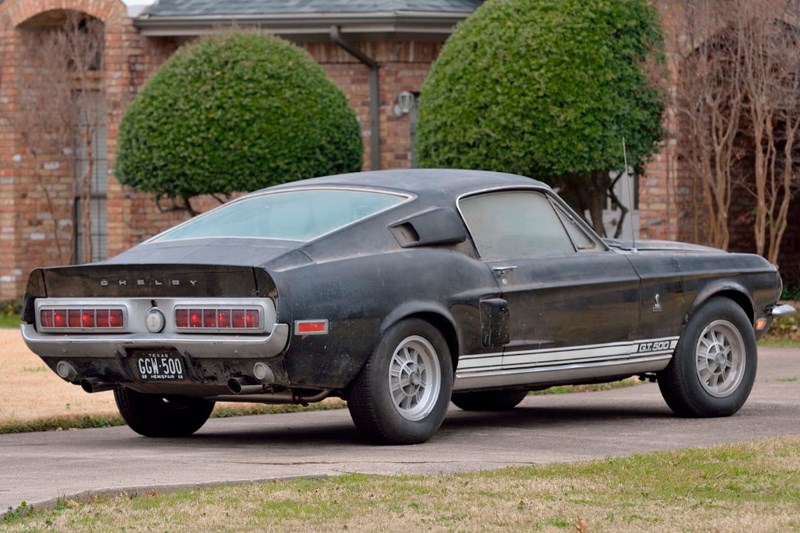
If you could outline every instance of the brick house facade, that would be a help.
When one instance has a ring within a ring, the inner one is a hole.
[[[106,153],[101,171],[108,173],[104,194],[104,252],[110,257],[181,220],[180,214],[159,212],[152,198],[120,185],[109,172],[113,167],[118,125],[127,104],[133,99],[141,86],[181,43],[225,25],[255,26],[287,38],[306,50],[348,96],[362,126],[365,150],[364,169],[411,167],[414,113],[397,113],[395,107],[402,93],[418,94],[431,65],[455,24],[482,2],[478,0],[387,2],[402,9],[377,13],[366,8],[353,12],[359,1],[311,0],[303,5],[329,5],[326,12],[290,12],[285,7],[271,13],[248,11],[234,15],[215,13],[214,6],[228,4],[209,0],[191,2],[163,1],[150,11],[132,19],[121,0],[5,0],[0,3],[0,301],[20,297],[30,268],[72,261],[76,235],[74,153],[30,154],[12,120],[22,102],[15,79],[35,75],[35,65],[27,65],[20,59],[29,35],[54,22],[65,12],[79,12],[104,22],[104,58],[98,81],[105,89],[104,141]],[[665,239],[690,238],[680,224],[689,203],[690,177],[680,170],[674,151],[674,140],[668,140],[639,181],[640,237]],[[657,0],[668,35],[679,35],[681,13],[669,0]],[[795,230],[786,249],[796,262],[800,247]],[[195,12],[169,11],[179,5],[192,5]],[[377,80],[372,78],[370,62],[377,66]]]

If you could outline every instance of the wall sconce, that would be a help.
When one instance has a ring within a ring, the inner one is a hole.
[[[408,113],[414,108],[415,98],[414,94],[408,91],[403,91],[397,96],[395,105],[394,106],[394,113],[396,117],[400,117]]]

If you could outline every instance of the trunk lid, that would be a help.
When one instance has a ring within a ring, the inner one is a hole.
[[[275,290],[272,280],[264,270],[246,266],[187,264],[101,264],[45,268],[32,272],[31,278],[40,274],[47,297],[115,297],[120,298],[143,297],[266,297]]]

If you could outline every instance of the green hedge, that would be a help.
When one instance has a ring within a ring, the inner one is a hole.
[[[358,122],[343,93],[329,80],[320,66],[301,50],[278,38],[256,33],[227,33],[193,43],[178,50],[147,83],[127,110],[120,124],[118,153],[115,171],[121,182],[138,190],[185,199],[201,194],[247,191],[294,180],[361,169],[363,149]]]
[[[622,168],[621,138],[626,137],[629,160],[636,165],[654,152],[662,134],[661,115],[663,107],[659,92],[650,85],[643,67],[646,61],[661,58],[662,37],[658,15],[649,0],[489,0],[459,26],[444,47],[424,84],[420,101],[416,148],[421,166],[494,169],[545,179],[588,174]]]

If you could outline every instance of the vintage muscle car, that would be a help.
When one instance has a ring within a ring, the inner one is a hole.
[[[379,443],[420,443],[438,430],[450,402],[465,410],[512,409],[529,391],[559,384],[598,383],[634,376],[656,380],[669,407],[680,416],[709,417],[734,415],[748,398],[757,370],[756,338],[765,333],[773,317],[795,311],[777,303],[783,285],[776,267],[759,256],[678,243],[645,241],[634,244],[599,238],[547,185],[524,177],[492,172],[454,170],[391,170],[317,178],[269,188],[240,198],[164,232],[107,261],[95,264],[35,269],[30,275],[24,304],[22,334],[28,346],[60,377],[90,392],[112,390],[122,416],[134,431],[153,438],[191,435],[205,423],[216,401],[307,403],[333,396],[344,397],[356,426],[369,440]]]

